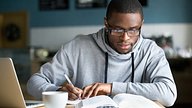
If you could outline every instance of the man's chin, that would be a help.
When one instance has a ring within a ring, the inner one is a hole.
[[[126,54],[132,51],[132,45],[124,46],[119,45],[118,47],[114,48],[116,51],[117,52],[120,54]]]
[[[130,50],[132,49],[121,49],[121,50],[117,52],[120,54],[126,54],[132,51]]]

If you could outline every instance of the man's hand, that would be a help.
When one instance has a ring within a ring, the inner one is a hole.
[[[81,96],[83,99],[86,98],[87,98],[99,95],[107,95],[111,94],[112,84],[110,83],[111,84],[107,83],[96,83],[89,85],[85,87],[84,86],[83,93]]]
[[[75,87],[74,86],[70,84],[66,84],[66,85],[60,88],[59,91],[64,91],[68,92],[68,96],[69,100],[75,100],[81,98],[81,96],[83,92],[83,90],[79,88]]]

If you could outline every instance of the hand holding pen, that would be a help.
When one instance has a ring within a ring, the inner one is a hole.
[[[69,100],[72,100],[81,99],[81,95],[83,92],[83,90],[74,86],[68,76],[65,74],[65,77],[69,84],[67,84],[65,85],[65,89],[68,91],[69,95]]]

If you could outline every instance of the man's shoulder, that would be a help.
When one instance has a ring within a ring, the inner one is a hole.
[[[146,52],[151,52],[156,53],[154,52],[160,53],[158,52],[163,52],[163,49],[159,46],[158,46],[154,40],[148,39],[143,39],[142,43],[141,44],[141,50],[148,51]]]
[[[87,46],[91,43],[93,43],[93,41],[92,34],[86,35],[79,34],[81,35],[77,35],[75,38],[64,44],[64,48],[77,48]]]
[[[156,44],[157,43],[153,40],[145,38],[144,40],[143,38],[142,46],[147,47],[156,48],[160,49],[158,48],[162,49]]]
[[[72,41],[78,41],[82,42],[85,41],[92,40],[92,35],[94,34],[82,35],[84,34],[80,34],[76,36]]]
[[[146,45],[156,45],[155,41],[147,38],[143,38],[143,42],[142,43]]]

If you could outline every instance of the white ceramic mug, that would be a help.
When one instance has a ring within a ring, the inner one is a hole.
[[[67,92],[57,91],[47,91],[42,93],[43,98],[43,102],[46,108],[65,108],[66,105],[68,100],[68,93]]]

